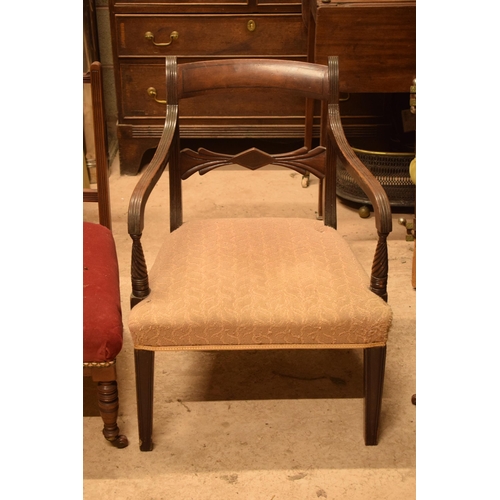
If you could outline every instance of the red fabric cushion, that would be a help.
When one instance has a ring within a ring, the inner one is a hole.
[[[121,350],[123,342],[123,329],[120,298],[119,273],[115,243],[111,231],[107,228],[99,224],[84,222],[83,227],[83,362],[100,362],[113,360]]]

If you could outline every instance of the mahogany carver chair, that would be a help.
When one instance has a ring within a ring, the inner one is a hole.
[[[328,66],[295,61],[256,59],[193,62],[178,65],[175,57],[166,57],[166,122],[156,153],[139,180],[130,200],[128,226],[132,242],[132,289],[129,327],[134,345],[140,450],[152,451],[154,365],[155,351],[203,350],[316,349],[362,349],[364,353],[364,437],[366,445],[377,445],[386,355],[386,343],[393,315],[387,301],[387,282],[388,272],[387,237],[393,227],[389,201],[381,185],[355,155],[345,138],[340,120],[338,100],[338,58],[330,57]],[[253,148],[236,155],[219,154],[202,148],[180,150],[178,104],[180,100],[213,92],[240,92],[246,89],[274,89],[328,102],[327,145],[275,155]],[[269,164],[288,168],[304,175],[307,171],[324,180],[324,220],[274,217],[191,220],[183,223],[181,182],[195,173],[205,174],[219,166],[235,164],[254,170]],[[378,239],[370,278],[336,229],[335,164],[339,157],[373,203]],[[147,268],[141,243],[147,199],[168,163],[170,202],[170,231],[151,268]]]
[[[103,433],[105,438],[118,448],[124,448],[129,444],[126,436],[120,434],[117,423],[118,409],[118,398],[116,364],[116,358],[122,347],[123,341],[123,328],[120,297],[119,272],[116,249],[112,231],[109,188],[106,129],[105,127],[101,63],[93,62],[88,73],[84,74],[84,84],[91,87],[97,184],[95,188],[83,188],[83,201],[97,203],[98,207],[99,223],[83,221],[83,375],[91,377],[97,384],[97,395],[99,411],[104,424]]]

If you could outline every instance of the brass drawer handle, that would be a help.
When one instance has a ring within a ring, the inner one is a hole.
[[[145,33],[145,37],[146,39],[151,41],[154,45],[160,47],[164,46],[168,46],[172,44],[175,39],[176,41],[179,37],[179,33],[177,31],[173,31],[170,35],[170,42],[162,43],[158,43],[154,41],[154,36],[152,32],[149,31]]]
[[[252,32],[255,31],[256,27],[256,25],[255,21],[251,20],[250,19],[247,23],[247,27],[248,31]]]
[[[168,101],[164,100],[157,99],[157,92],[155,88],[153,87],[149,87],[147,90],[148,95],[154,98],[155,101],[161,104],[167,104],[167,102]]]

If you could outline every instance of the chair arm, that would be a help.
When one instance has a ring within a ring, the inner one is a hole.
[[[348,143],[342,127],[338,104],[329,104],[329,123],[328,132],[333,143],[336,151],[347,170],[362,189],[369,199],[375,211],[375,221],[378,234],[378,239],[371,271],[370,282],[370,290],[387,302],[388,261],[387,238],[392,229],[392,217],[390,204],[387,194],[377,179],[358,158]]]
[[[370,201],[374,209],[376,222],[377,232],[388,235],[392,230],[392,213],[388,197],[383,187],[373,174],[361,161],[356,155],[349,144],[345,136],[341,121],[338,104],[329,104],[328,111],[329,124],[328,131],[335,146],[336,151],[348,171],[364,192]]]
[[[178,105],[167,105],[166,110],[166,117],[163,131],[156,151],[149,165],[146,167],[131,196],[128,213],[128,231],[130,236],[141,236],[144,226],[144,213],[146,204],[150,194],[161,176],[169,160],[171,147],[177,125]]]
[[[148,273],[141,242],[141,238],[144,225],[144,217],[145,207],[150,194],[161,176],[171,156],[171,148],[178,129],[177,119],[178,105],[167,105],[165,125],[156,151],[150,163],[145,170],[135,188],[130,199],[128,215],[128,231],[133,241],[132,250],[131,275],[132,286],[131,303],[131,308],[150,294]]]

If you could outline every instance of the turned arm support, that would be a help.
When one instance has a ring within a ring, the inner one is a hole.
[[[390,204],[387,194],[378,180],[358,158],[348,143],[341,124],[338,104],[329,104],[329,139],[333,143],[336,154],[336,161],[341,160],[346,169],[362,189],[372,204],[375,214],[375,222],[378,235],[378,240],[371,271],[370,288],[373,292],[387,301],[388,260],[387,243],[387,238],[392,229],[392,216]]]
[[[369,169],[361,162],[352,149],[345,136],[341,121],[339,105],[339,66],[337,57],[330,57],[328,61],[330,84],[330,101],[328,107],[328,141],[334,153],[333,162],[341,161],[349,173],[361,188],[372,204],[375,214],[375,222],[378,235],[378,239],[372,266],[370,281],[370,290],[387,302],[388,261],[387,238],[392,229],[392,214],[388,196],[380,183]]]
[[[131,307],[150,294],[147,268],[141,242],[141,237],[144,226],[144,215],[146,204],[150,194],[161,176],[170,158],[172,144],[176,133],[178,105],[167,105],[165,125],[159,144],[152,160],[143,173],[132,194],[129,205],[128,218],[128,232],[133,241],[131,269],[132,290]]]

